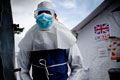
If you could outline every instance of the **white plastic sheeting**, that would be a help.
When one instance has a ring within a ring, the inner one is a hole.
[[[120,68],[120,62],[117,63],[117,62],[110,59],[110,53],[107,49],[107,43],[104,41],[96,41],[95,39],[94,26],[98,24],[100,24],[109,23],[110,31],[110,36],[113,36],[120,37],[120,23],[119,25],[120,17],[119,19],[120,15],[119,16],[120,12],[120,11],[112,12],[112,11],[118,7],[119,7],[119,5],[120,1],[118,0],[116,0],[116,1],[108,5],[110,6],[106,8],[105,7],[104,11],[100,12],[101,13],[97,15],[97,16],[84,26],[83,25],[84,29],[83,27],[82,29],[78,31],[78,40],[77,42],[80,50],[83,57],[83,59],[84,67],[89,70],[88,71],[89,80],[109,80],[109,76],[108,71],[110,68]],[[105,55],[101,56],[100,51],[99,53],[100,49],[106,49]],[[79,26],[80,25],[76,26],[79,27]]]
[[[49,30],[45,31],[40,30],[40,29],[36,23],[29,31],[28,31],[26,35],[22,40],[19,45],[20,49],[27,51],[36,51],[43,50],[58,49],[56,48],[64,49],[68,49],[76,43],[76,39],[70,31],[62,24],[60,22],[54,21],[53,25],[54,24],[55,25],[50,26],[53,27]]]

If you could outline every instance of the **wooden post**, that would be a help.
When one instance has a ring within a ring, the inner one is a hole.
[[[12,16],[11,7],[10,0],[0,0],[0,1],[2,5],[2,13],[1,11],[2,17],[0,23],[1,24],[0,27],[0,49],[1,47],[0,51],[0,55],[2,62],[3,68],[4,80],[15,80],[14,71],[14,33],[12,25],[13,23]]]

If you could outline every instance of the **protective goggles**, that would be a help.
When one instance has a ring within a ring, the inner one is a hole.
[[[40,14],[44,13],[54,16],[54,10],[47,9],[45,8],[40,8],[42,9],[38,9],[34,11],[34,14],[35,18],[39,16]]]

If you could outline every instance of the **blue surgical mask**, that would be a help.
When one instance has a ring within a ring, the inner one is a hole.
[[[52,15],[44,13],[40,14],[36,19],[36,22],[40,28],[45,29],[49,28],[52,24],[53,20],[53,19]]]

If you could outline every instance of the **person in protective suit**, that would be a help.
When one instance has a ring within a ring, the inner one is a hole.
[[[76,43],[76,39],[73,35],[63,24],[58,21],[55,20],[56,15],[55,12],[54,8],[51,3],[47,1],[44,1],[40,3],[34,13],[37,25],[36,23],[26,34],[19,44],[20,51],[18,57],[18,65],[21,69],[20,76],[22,80],[83,80],[81,79],[80,79],[80,75],[83,70],[82,62],[81,59],[81,55],[78,47]],[[29,73],[31,65],[32,67],[32,79]],[[68,74],[68,67],[70,67],[71,71],[69,77]]]

